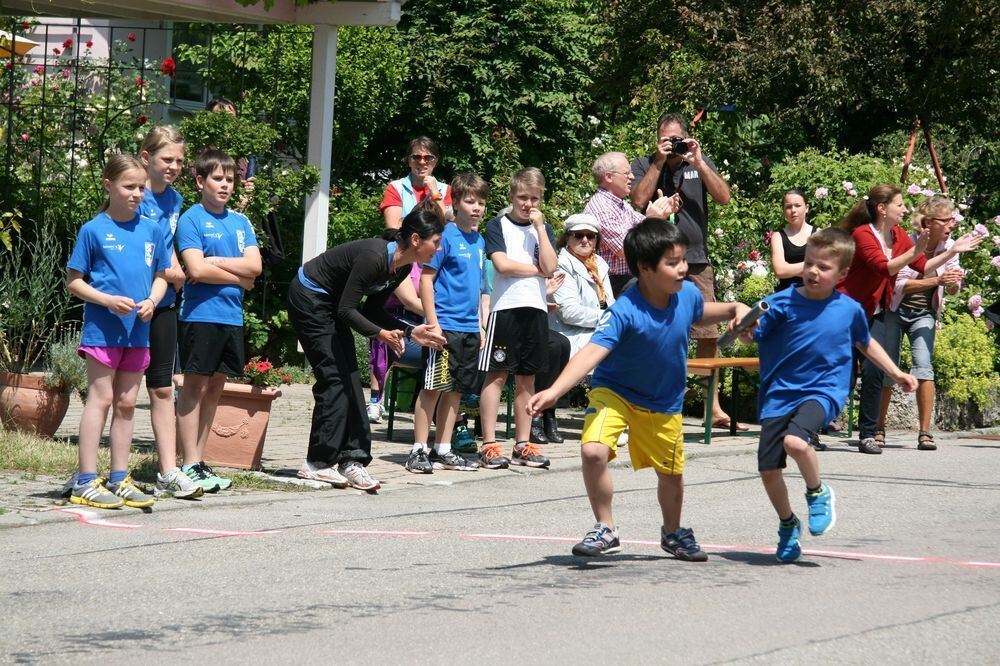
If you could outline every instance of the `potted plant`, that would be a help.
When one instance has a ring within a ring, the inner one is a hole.
[[[34,228],[33,238],[27,239],[22,234],[13,238],[9,252],[0,248],[0,379],[0,423],[6,428],[21,430],[51,437],[64,417],[69,401],[69,385],[40,371],[44,355],[71,305],[61,269],[65,263],[62,248],[51,227],[39,225]]]
[[[224,467],[260,470],[260,462],[268,424],[272,402],[281,395],[281,391],[273,387],[291,383],[291,377],[284,369],[273,366],[269,361],[255,357],[246,364],[244,375],[226,384],[219,402],[205,448],[204,456],[207,463]],[[183,386],[183,377],[179,377],[176,382]]]

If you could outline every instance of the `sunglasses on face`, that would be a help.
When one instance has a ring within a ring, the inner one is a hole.
[[[434,163],[437,158],[433,155],[426,154],[422,155],[410,155],[409,157],[410,161],[417,162]]]
[[[585,239],[591,241],[596,240],[597,234],[590,232],[573,232],[572,237],[577,240],[581,240]]]

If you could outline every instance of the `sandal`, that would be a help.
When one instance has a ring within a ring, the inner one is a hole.
[[[715,419],[711,422],[713,427],[727,430],[731,429],[731,419],[726,417]],[[740,422],[736,422],[736,432],[749,432],[749,426]]]
[[[918,432],[918,438],[917,449],[919,450],[932,451],[937,449],[933,436],[930,432],[923,431]]]
[[[884,447],[886,442],[886,433],[884,429],[880,430],[876,430],[873,437],[877,446]]]

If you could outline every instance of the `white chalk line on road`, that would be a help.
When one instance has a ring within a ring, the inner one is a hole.
[[[455,535],[448,532],[392,530],[325,530],[317,533],[326,536],[421,537],[457,537],[466,539],[571,543],[577,542],[578,538],[539,535],[496,534],[492,533]],[[967,561],[945,558],[879,554],[845,551],[802,549],[804,555],[860,560],[870,560],[909,563],[942,564],[976,568],[1000,569],[1000,562],[976,561]],[[61,508],[56,510],[73,516],[77,523],[94,527],[131,530],[146,528],[145,525],[119,523],[100,518],[97,512],[84,509],[70,508]],[[235,531],[180,527],[159,529],[165,532],[228,537],[281,535],[284,530],[262,531]],[[735,544],[702,544],[703,549],[710,552],[748,552],[770,554],[774,552],[773,548]],[[659,541],[621,540],[621,544],[652,547],[660,547]]]

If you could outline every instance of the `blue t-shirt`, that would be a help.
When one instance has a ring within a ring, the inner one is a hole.
[[[660,413],[679,414],[682,410],[687,378],[687,354],[691,325],[702,318],[704,301],[701,292],[691,282],[683,282],[681,291],[671,296],[668,306],[662,309],[656,308],[645,299],[636,285],[626,291],[600,318],[590,341],[611,350],[595,370],[592,381],[593,387],[606,387],[637,406]]]
[[[466,234],[455,223],[448,223],[442,235],[439,249],[426,266],[437,271],[434,284],[434,302],[439,324],[443,330],[473,333],[480,332],[479,316],[479,299],[482,289],[485,254],[485,242],[476,230]]]
[[[163,192],[158,194],[147,188],[144,192],[144,196],[139,208],[139,214],[159,225],[166,245],[172,255],[177,224],[183,205],[183,200],[180,194],[168,185]],[[173,285],[169,285],[165,294],[158,307],[163,308],[171,307],[177,301],[177,293]]]
[[[871,337],[864,310],[856,301],[836,291],[826,300],[814,300],[803,296],[794,285],[765,299],[771,308],[761,317],[753,336],[759,347],[760,369],[759,417],[763,419],[786,415],[808,399],[817,400],[825,407],[828,423],[837,416],[845,403],[849,391],[853,349],[855,344],[867,345]]]
[[[191,248],[201,250],[205,257],[243,257],[245,248],[258,246],[250,221],[244,215],[227,209],[223,214],[210,213],[199,203],[187,210],[180,218],[177,229],[178,253]],[[243,326],[243,289],[238,285],[226,285],[199,283],[185,285],[179,319],[186,322],[204,322],[238,326]]]
[[[171,257],[159,227],[137,213],[130,222],[116,222],[103,212],[82,226],[79,232],[67,267],[83,274],[86,282],[102,293],[117,296],[126,296],[138,303],[149,296],[155,274],[170,267]],[[84,321],[81,344],[85,346],[129,347],[149,347],[149,323],[141,321],[134,310],[123,317],[102,306],[88,302],[84,305]]]

